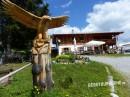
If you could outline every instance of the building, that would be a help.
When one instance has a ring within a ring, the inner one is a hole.
[[[122,43],[118,45],[118,53],[130,54],[130,42],[125,42],[127,43]]]
[[[104,41],[105,43],[102,47],[102,48],[106,53],[107,51],[107,49],[111,47],[112,48],[114,48],[116,45],[118,39],[118,35],[122,34],[123,32],[102,32],[98,33],[84,33],[68,34],[55,34],[52,36],[53,42],[54,43],[58,45],[56,46],[58,50],[59,55],[63,53],[70,52],[75,52],[76,49],[76,52],[81,52],[86,51],[90,49],[89,47],[85,48],[87,47],[84,47],[84,44],[92,40],[100,41]],[[94,47],[95,49],[97,48],[95,47]]]

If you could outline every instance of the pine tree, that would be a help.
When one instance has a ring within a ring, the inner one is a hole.
[[[28,28],[25,26],[17,22],[7,15],[5,14],[3,8],[2,10],[2,5],[0,5],[0,31],[1,37],[0,37],[2,41],[4,48],[6,48],[8,43],[9,45],[10,43],[11,48],[16,49],[26,49],[31,47],[28,47],[30,42],[30,45],[32,41],[36,34],[36,30]],[[49,5],[43,2],[43,0],[10,0],[19,6],[32,13],[38,16],[49,15],[49,8],[48,10]]]

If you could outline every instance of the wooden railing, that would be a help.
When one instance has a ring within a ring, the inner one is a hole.
[[[11,72],[8,74],[0,78],[0,82],[1,82],[6,79],[10,77],[18,72],[31,65],[31,63],[30,63],[26,65],[12,72]]]

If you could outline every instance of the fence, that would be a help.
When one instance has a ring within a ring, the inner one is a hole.
[[[18,72],[31,65],[31,63],[30,63],[26,65],[12,72],[11,72],[8,74],[0,78],[0,82],[1,82],[6,79],[7,79]]]

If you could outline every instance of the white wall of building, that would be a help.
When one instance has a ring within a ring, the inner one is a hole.
[[[82,47],[84,46],[82,45],[75,45],[77,46],[71,45],[60,45],[59,48],[59,55],[61,55],[61,54],[63,51],[62,52],[63,48],[70,48],[71,52],[75,52],[75,49],[77,52],[77,48]],[[86,49],[85,48],[85,50],[86,50]]]

